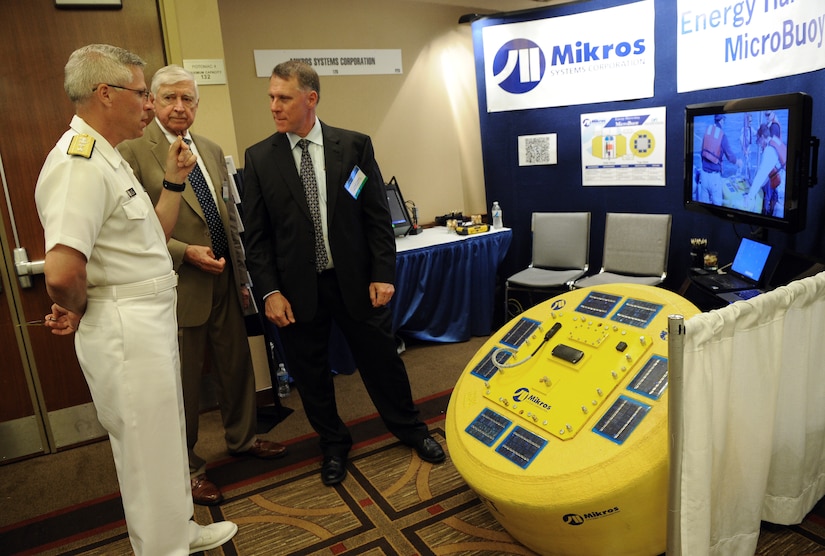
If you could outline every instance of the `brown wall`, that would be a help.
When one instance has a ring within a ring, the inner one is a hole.
[[[241,166],[244,149],[276,131],[268,107],[267,78],[256,77],[253,56],[254,49],[402,49],[403,73],[399,75],[357,76],[322,76],[319,117],[330,125],[359,130],[372,136],[385,180],[395,174],[407,200],[416,202],[423,222],[450,211],[486,212],[471,31],[470,26],[457,24],[458,18],[468,9],[420,2],[373,0],[316,0],[308,3],[279,0],[245,0],[240,10],[236,0],[217,0],[218,4],[237,144]],[[198,58],[191,52],[184,57]],[[207,108],[202,106],[199,119]]]
[[[43,402],[49,411],[88,403],[90,397],[75,357],[71,338],[59,338],[48,334],[43,327],[20,327],[20,323],[40,318],[48,312],[50,304],[41,275],[32,277],[32,288],[21,288],[14,271],[12,251],[18,246],[12,224],[13,217],[20,246],[26,248],[30,261],[44,259],[44,238],[34,203],[34,187],[42,164],[48,152],[68,126],[73,110],[63,90],[63,67],[73,49],[92,42],[105,42],[131,49],[146,59],[148,76],[165,63],[158,11],[155,0],[124,0],[123,10],[57,9],[53,0],[0,0],[0,107],[0,151],[13,215],[9,212],[5,198],[0,205],[3,241],[3,300],[0,304],[0,339],[4,388],[0,389],[0,406],[4,407],[0,421],[22,416],[31,411],[31,398],[18,393],[26,390],[26,373],[30,372],[39,378]]]

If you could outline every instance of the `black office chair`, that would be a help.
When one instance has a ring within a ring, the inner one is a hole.
[[[586,274],[589,266],[590,224],[591,212],[537,212],[532,214],[532,260],[527,268],[510,276],[505,282],[505,320],[516,315],[524,309],[518,301],[510,299],[510,292],[516,291],[528,292],[531,306],[534,293],[539,293],[545,298],[569,290],[576,279]],[[513,311],[509,310],[512,301]]]
[[[598,273],[578,279],[574,282],[573,287],[578,288],[614,283],[628,283],[650,285],[662,284],[666,276],[671,231],[672,215],[667,214],[608,213],[606,217],[604,246],[602,267]]]

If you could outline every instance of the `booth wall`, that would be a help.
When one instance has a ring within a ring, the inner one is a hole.
[[[683,93],[676,92],[677,46],[677,8],[675,0],[655,0],[655,88],[653,97],[628,101],[487,113],[481,28],[490,25],[537,20],[620,6],[632,2],[613,0],[594,0],[557,7],[482,19],[473,23],[473,32],[485,183],[488,205],[497,199],[503,208],[505,225],[514,229],[514,240],[500,272],[505,277],[530,263],[530,217],[534,211],[592,211],[590,268],[596,272],[601,266],[605,212],[670,213],[674,216],[666,287],[677,289],[687,275],[689,264],[690,237],[707,237],[710,248],[718,251],[722,266],[732,260],[740,238],[757,232],[751,226],[731,223],[715,217],[686,210],[683,205],[683,184],[685,127],[684,108],[689,104],[800,91],[813,96],[812,134],[825,139],[825,70],[742,85]],[[648,107],[666,107],[666,186],[582,186],[579,114],[637,109]],[[825,258],[825,238],[822,215],[825,198],[825,182],[808,190],[807,228],[794,234],[769,229],[764,239],[771,245]],[[554,133],[558,136],[558,164],[546,166],[518,166],[518,136]],[[818,172],[821,182],[825,181],[825,157],[820,156]],[[771,264],[781,249],[775,249]]]

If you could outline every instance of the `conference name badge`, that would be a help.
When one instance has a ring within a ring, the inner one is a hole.
[[[344,187],[354,199],[358,199],[358,198],[363,187],[367,180],[367,177],[360,168],[356,165],[353,169]]]

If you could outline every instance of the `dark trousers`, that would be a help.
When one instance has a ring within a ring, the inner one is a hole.
[[[329,367],[329,343],[331,323],[335,321],[343,333],[351,350],[366,390],[388,430],[404,443],[411,445],[428,434],[426,425],[418,419],[405,366],[397,350],[391,327],[391,313],[388,307],[376,308],[368,320],[360,321],[352,318],[344,306],[334,269],[319,275],[318,288],[318,310],[312,321],[295,323],[279,329],[291,374],[301,398],[308,420],[315,431],[319,434],[322,453],[326,456],[346,456],[352,445],[352,437],[338,414],[335,396],[333,376]]]

